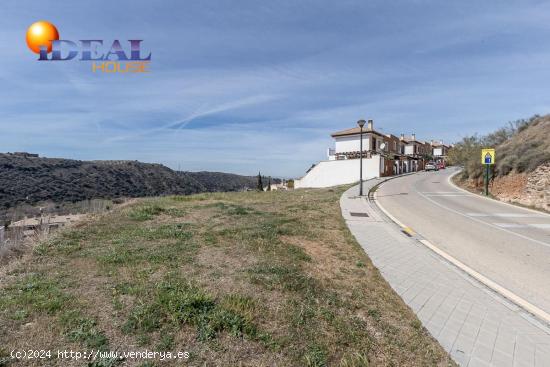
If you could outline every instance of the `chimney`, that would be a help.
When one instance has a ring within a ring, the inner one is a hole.
[[[400,141],[403,141],[404,139],[404,135],[402,132],[400,135]]]
[[[373,129],[373,120],[371,119],[369,119],[367,125],[367,130],[372,131]]]
[[[416,140],[416,136],[415,133],[412,133],[412,139],[413,141]]]

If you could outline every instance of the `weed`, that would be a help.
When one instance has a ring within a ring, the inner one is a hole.
[[[2,347],[0,347],[0,367],[8,366],[12,359],[10,355],[7,350]]]
[[[411,325],[414,329],[419,330],[422,328],[422,324],[418,319],[414,319],[411,323]]]
[[[179,208],[171,207],[172,208],[168,208],[165,210],[165,214],[169,215],[169,216],[178,218],[183,217],[188,213],[184,210]]]
[[[165,209],[158,205],[152,204],[154,205],[144,205],[133,208],[128,214],[128,217],[134,220],[139,221],[144,221],[153,219],[155,216],[159,215],[165,211]]]
[[[0,308],[17,307],[14,314],[15,319],[26,318],[31,311],[44,312],[51,315],[56,313],[63,308],[72,297],[61,290],[60,284],[56,281],[41,274],[34,273],[27,276],[12,286],[5,289],[0,293]]]
[[[184,202],[199,201],[203,201],[208,199],[207,196],[198,194],[200,195],[191,195],[187,196],[181,195],[171,196],[170,199],[177,202]]]
[[[226,331],[235,336],[246,336],[255,337],[257,333],[256,327],[244,316],[233,310],[216,303],[213,298],[199,288],[178,278],[170,277],[160,284],[155,291],[155,297],[152,303],[139,305],[135,307],[125,325],[124,332],[138,331],[149,332],[159,328],[165,323],[194,325],[197,329],[197,336],[199,340],[213,339],[220,331]],[[235,306],[240,304],[234,301],[231,305]]]
[[[257,307],[255,300],[252,297],[244,296],[237,294],[230,294],[224,298],[221,303],[222,306],[227,309],[245,316],[250,319],[255,312]]]
[[[123,361],[123,360],[116,358],[102,358],[88,363],[88,367],[114,367],[120,365]]]
[[[340,362],[339,366],[342,367],[366,367],[370,366],[368,357],[365,354],[361,353],[355,353],[350,356],[345,356]]]
[[[65,327],[64,335],[71,341],[79,342],[90,348],[99,349],[103,348],[108,344],[108,340],[104,333],[98,329],[97,324],[93,319],[82,315],[80,311],[74,310],[70,310],[61,315],[60,320],[61,324]]]
[[[287,244],[286,247],[290,259],[294,259],[298,261],[304,261],[309,262],[312,260],[310,256],[300,247],[295,245],[289,244]]]
[[[305,325],[314,323],[317,315],[317,306],[312,302],[307,300],[304,302],[300,302],[296,300],[291,300],[289,305],[290,311],[291,321],[294,327],[299,328]],[[313,325],[307,325],[311,327]]]
[[[125,247],[115,247],[117,248],[112,248],[105,253],[97,256],[97,260],[101,263],[107,265],[124,265],[132,264],[136,262],[142,258],[140,251],[136,251],[136,249],[132,249]]]
[[[145,346],[149,344],[151,340],[151,338],[148,334],[144,333],[141,333],[137,335],[137,342],[138,346]]]
[[[161,337],[156,349],[160,351],[168,351],[172,349],[174,344],[174,337],[173,335],[168,333],[169,334],[163,334]]]
[[[38,255],[42,255],[42,256],[56,254],[70,255],[82,249],[81,243],[84,238],[82,232],[72,229],[74,230],[63,231],[59,235],[55,236],[36,246],[34,252]]]
[[[160,309],[158,308],[156,304],[139,304],[134,307],[127,320],[123,327],[123,331],[129,333],[132,331],[138,331],[149,332],[154,330],[160,327],[162,320],[163,316]]]
[[[189,239],[193,236],[192,232],[187,230],[191,225],[183,223],[179,223],[177,224],[168,224],[147,228],[145,228],[138,232],[138,234],[148,240],[171,239],[176,239],[185,240]]]
[[[369,309],[368,311],[368,315],[374,319],[374,320],[379,321],[381,317],[381,314],[379,310],[377,309]]]
[[[220,209],[226,214],[230,215],[243,216],[253,214],[261,214],[260,212],[252,208],[228,203],[224,202],[214,202],[216,203],[209,204],[205,207],[212,207]]]
[[[248,271],[252,281],[255,283],[260,284],[269,289],[279,288],[281,287],[286,290],[297,292],[301,292],[302,295],[313,294],[316,292],[317,286],[315,279],[305,274],[296,266],[281,265],[261,264],[253,268]]]
[[[325,348],[323,348],[317,345],[311,345],[304,356],[305,365],[309,367],[323,367],[327,365],[327,356],[328,354]]]

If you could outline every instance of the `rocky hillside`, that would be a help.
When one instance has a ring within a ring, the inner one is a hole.
[[[451,150],[450,157],[451,163],[460,165],[464,167],[459,183],[473,190],[481,190],[483,183],[483,167],[480,163],[480,156],[482,147],[496,147],[496,163],[491,169],[490,193],[500,199],[550,211],[550,115],[544,116],[535,116],[527,120],[521,120],[511,123],[507,126],[483,137],[474,136],[466,137]]]
[[[550,211],[550,163],[539,165],[534,171],[527,173],[511,173],[507,175],[498,177],[492,182],[491,189],[493,195],[504,201],[516,203],[527,206],[534,207]]]
[[[43,158],[36,155],[24,153],[0,154],[0,211],[22,204],[29,205],[44,202],[73,202],[98,198],[160,196],[174,194],[188,194],[211,191],[238,191],[256,185],[256,178],[231,174],[208,172],[177,172],[159,164],[151,164],[134,161],[83,161],[55,158]]]

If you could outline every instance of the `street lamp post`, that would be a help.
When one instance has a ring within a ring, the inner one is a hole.
[[[363,183],[362,168],[363,148],[363,142],[362,144],[363,138],[363,128],[365,124],[365,120],[360,120],[356,123],[359,125],[360,129],[360,183],[359,196],[363,196]]]

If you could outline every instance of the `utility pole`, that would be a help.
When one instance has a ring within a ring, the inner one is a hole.
[[[360,120],[356,123],[359,125],[360,129],[360,183],[359,196],[363,196],[363,183],[362,168],[363,148],[363,128],[366,122],[365,120]]]

